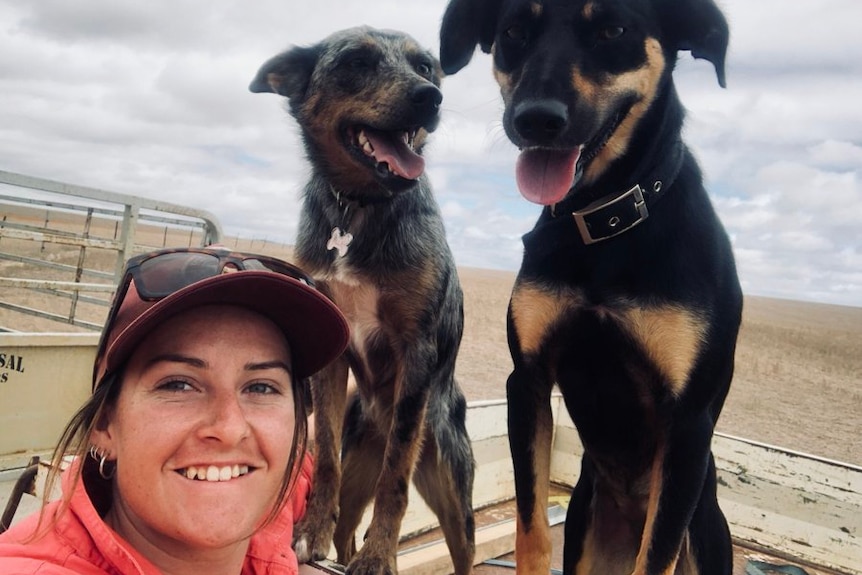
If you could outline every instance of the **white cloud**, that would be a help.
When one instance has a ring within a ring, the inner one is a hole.
[[[227,232],[289,242],[295,237],[301,189],[308,170],[296,127],[278,96],[249,94],[247,85],[263,61],[289,46],[310,44],[339,29],[362,24],[404,30],[436,52],[445,0],[408,3],[395,0],[317,0],[312,6],[273,0],[160,1],[101,0],[0,1],[0,169],[205,208],[217,215]],[[748,293],[862,305],[862,106],[862,44],[856,29],[862,10],[859,0],[822,0],[816,3],[720,0],[731,24],[731,47],[727,63],[728,89],[719,89],[710,63],[682,54],[674,76],[688,116],[684,135],[702,166],[711,195],[733,241],[743,286]],[[444,80],[444,117],[427,150],[428,172],[446,220],[448,238],[459,264],[516,270],[522,254],[521,235],[532,227],[539,209],[521,198],[514,183],[515,150],[502,132],[500,91],[492,79],[490,57],[477,51],[469,67]]]
[[[451,200],[444,202],[441,206],[441,213],[446,220],[461,220],[468,216],[470,213],[466,208],[459,203]]]
[[[862,146],[847,141],[825,140],[814,145],[809,148],[811,162],[823,168],[858,170],[862,169]]]

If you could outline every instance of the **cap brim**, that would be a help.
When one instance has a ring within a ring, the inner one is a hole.
[[[156,327],[173,316],[195,307],[216,304],[240,306],[257,312],[274,322],[283,331],[291,349],[294,376],[300,379],[312,375],[338,357],[345,350],[349,337],[349,327],[344,317],[335,304],[318,291],[288,276],[268,271],[239,271],[201,280],[158,301],[134,320],[114,341],[106,351],[106,373],[112,373],[126,361],[140,342]]]

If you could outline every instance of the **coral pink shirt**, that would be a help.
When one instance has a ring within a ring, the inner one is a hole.
[[[79,481],[71,497],[69,508],[43,537],[22,544],[33,532],[38,522],[38,512],[25,519],[0,535],[0,573],[6,575],[162,575],[159,570],[118,535],[100,517],[88,495],[83,481]],[[306,456],[296,487],[279,514],[272,522],[252,536],[241,575],[298,575],[297,560],[291,546],[294,521],[303,516],[313,468],[311,458]],[[61,502],[53,501],[45,510],[45,523],[49,522]],[[62,480],[64,491],[70,487],[71,475],[66,471]]]

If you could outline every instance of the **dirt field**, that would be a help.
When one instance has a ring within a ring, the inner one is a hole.
[[[721,432],[838,460],[862,465],[862,309],[747,296],[743,314],[743,322],[737,347],[735,377],[718,426]],[[460,272],[465,296],[465,334],[458,362],[458,375],[469,399],[486,399],[505,397],[505,383],[512,365],[506,348],[505,315],[514,273],[463,268]]]
[[[752,297],[745,300],[743,324],[737,350],[736,375],[718,427],[722,432],[862,466],[862,324],[862,309]],[[515,274],[510,272],[464,268],[459,271],[465,295],[465,331],[456,373],[469,400],[505,398],[505,382],[511,368],[506,342],[505,325],[506,309]],[[76,263],[81,253],[66,246],[41,246],[37,242],[0,238],[0,251],[17,253],[55,262]],[[74,327],[0,308],[0,326],[21,331],[82,331]],[[0,299],[39,308],[61,306],[55,313],[68,314],[69,301],[58,303],[53,296],[4,288]],[[291,248],[264,242],[231,238],[223,242],[232,247],[291,259]],[[23,263],[0,259],[0,277],[31,278],[37,273]],[[167,230],[151,230],[148,245],[188,245],[192,238],[171,235]],[[110,270],[114,265],[113,256],[91,250],[86,253],[86,266]],[[106,312],[104,307],[80,302],[78,316],[100,324]],[[42,276],[66,280],[56,271],[42,271]]]

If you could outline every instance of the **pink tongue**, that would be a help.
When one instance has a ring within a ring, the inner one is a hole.
[[[566,195],[573,184],[576,164],[580,153],[579,149],[568,151],[536,150],[524,150],[518,157],[516,167],[516,177],[521,194],[529,201],[542,205],[552,205],[562,200]]]
[[[399,132],[383,133],[366,129],[365,133],[374,148],[374,156],[377,162],[384,162],[388,164],[392,172],[405,179],[415,180],[424,172],[425,160],[411,149],[401,138],[403,134]]]

